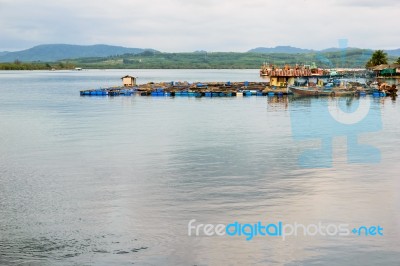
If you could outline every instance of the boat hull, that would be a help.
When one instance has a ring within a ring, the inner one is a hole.
[[[327,96],[338,97],[353,96],[355,95],[355,91],[354,91],[332,90],[328,91],[321,90],[317,88],[302,87],[290,86],[289,88],[292,93],[297,96]]]

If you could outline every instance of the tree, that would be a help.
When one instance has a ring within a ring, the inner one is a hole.
[[[372,55],[369,61],[367,62],[366,67],[371,67],[383,64],[387,64],[387,53],[386,53],[382,50],[376,50]]]
[[[400,58],[399,56],[396,62],[394,63],[399,64],[400,64]]]

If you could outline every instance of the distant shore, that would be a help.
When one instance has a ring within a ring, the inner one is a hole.
[[[8,63],[0,63],[0,70],[72,70],[76,67],[72,64],[66,64],[61,62],[57,63],[51,63],[31,62],[26,62],[14,61],[16,62]]]

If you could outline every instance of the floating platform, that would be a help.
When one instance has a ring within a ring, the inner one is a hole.
[[[147,96],[158,97],[162,96],[181,97],[224,97],[245,96],[263,96],[282,95],[291,93],[285,88],[268,88],[268,82],[250,82],[246,81],[242,82],[198,82],[194,83],[182,82],[170,82],[153,83],[152,82],[131,87],[116,87],[93,89],[79,91],[81,96],[110,96],[129,95],[136,94],[142,96]]]
[[[111,87],[109,88],[104,88],[94,89],[84,90],[80,91],[80,95],[83,96],[115,96],[124,95],[129,96],[136,92],[137,88],[131,87]]]
[[[81,96],[129,96],[135,94],[135,95],[155,97],[239,97],[247,97],[254,96],[261,97],[265,96],[270,97],[279,97],[293,93],[286,87],[270,86],[268,82],[250,82],[246,81],[242,82],[197,82],[193,83],[185,82],[172,82],[166,82],[156,83],[152,82],[130,87],[115,87],[92,89],[79,91]],[[386,95],[383,93],[373,93],[373,97],[382,97]]]

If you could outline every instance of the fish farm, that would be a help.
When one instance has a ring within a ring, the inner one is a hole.
[[[247,81],[239,82],[186,82],[149,82],[145,84],[136,85],[136,78],[128,75],[122,77],[122,86],[95,89],[81,90],[80,96],[117,96],[122,95],[129,96],[135,94],[135,95],[156,97],[175,97],[179,96],[188,97],[225,97],[258,96],[281,96],[291,94],[298,96],[363,96],[367,94],[380,97],[385,96],[390,96],[395,97],[397,93],[396,85],[390,85],[386,83],[371,82],[367,83],[362,83],[356,80],[352,80],[328,77],[322,73],[308,73],[308,76],[295,76],[296,71],[287,70],[283,71],[273,70],[280,73],[269,75],[269,81],[261,82],[251,82]]]
[[[266,82],[213,82],[207,83],[169,82],[155,83],[151,82],[146,84],[131,86],[124,86],[94,89],[80,90],[80,96],[129,96],[134,95],[156,97],[230,97],[263,96],[279,96],[296,94],[295,89],[290,87],[279,87],[271,86]],[[347,91],[346,97],[352,94],[359,96],[363,96],[367,94],[378,97],[387,96],[386,92],[380,91],[372,87],[359,86]],[[313,90],[311,96],[324,96],[324,93],[314,94],[318,91]],[[334,95],[332,90],[328,96],[340,96],[339,92]],[[328,88],[329,92],[332,88]]]

